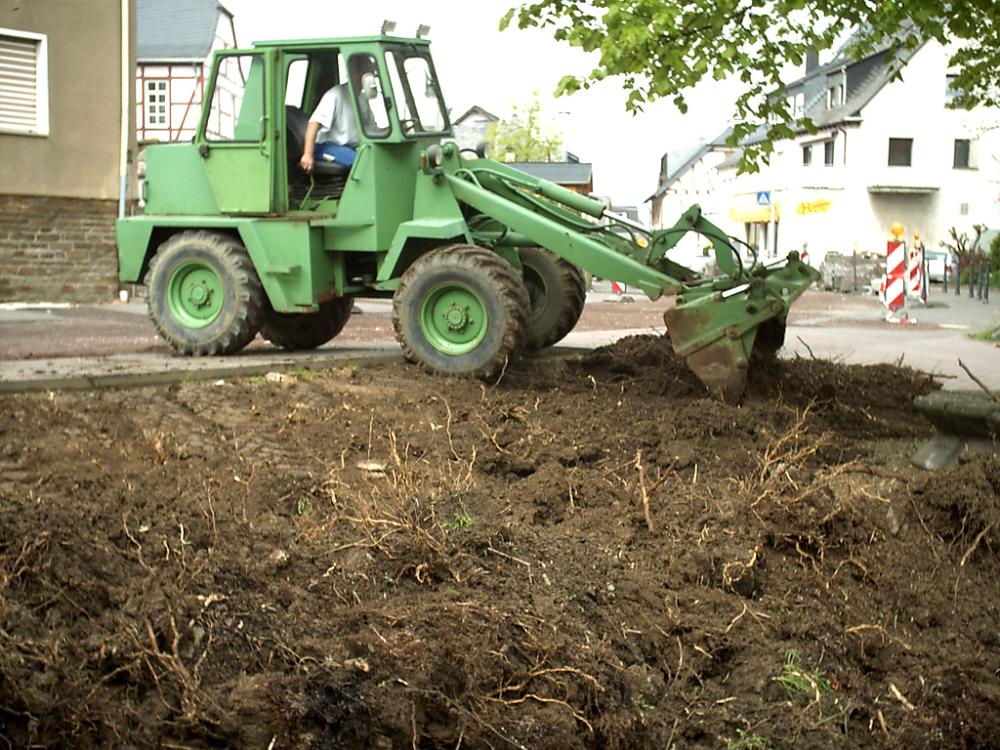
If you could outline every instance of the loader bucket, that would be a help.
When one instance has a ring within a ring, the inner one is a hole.
[[[790,306],[820,274],[801,262],[793,252],[780,269],[754,268],[743,283],[717,279],[686,287],[677,298],[677,305],[664,313],[664,320],[674,348],[713,396],[727,403],[738,403],[745,390],[754,346],[758,341],[763,354],[774,354],[783,342],[785,321]]]

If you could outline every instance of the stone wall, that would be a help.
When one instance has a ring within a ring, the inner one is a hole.
[[[116,201],[30,196],[0,195],[0,302],[23,301],[68,302],[107,302],[116,298],[118,287],[118,265],[114,231],[117,206]]]

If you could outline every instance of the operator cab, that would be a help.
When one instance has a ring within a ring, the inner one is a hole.
[[[193,151],[201,157],[207,191],[168,191],[153,185],[151,198],[160,212],[183,214],[214,199],[216,212],[225,215],[282,215],[292,210],[334,215],[343,211],[346,199],[370,204],[371,196],[397,193],[403,201],[413,188],[389,175],[406,162],[415,180],[419,150],[453,134],[426,39],[374,36],[356,38],[258,42],[250,49],[216,52]],[[311,175],[300,167],[309,120],[326,91],[344,85],[343,97],[352,118],[353,164],[315,160]],[[346,191],[347,184],[362,190]],[[356,200],[344,193],[357,192]]]
[[[319,202],[340,198],[352,167],[335,161],[316,159],[311,176],[298,166],[303,150],[308,122],[323,96],[332,87],[346,83],[350,92],[358,138],[355,163],[364,160],[364,152],[375,143],[399,143],[428,138],[438,139],[452,133],[427,45],[385,41],[375,44],[358,41],[335,46],[319,43],[311,50],[305,42],[281,53],[280,73],[284,88],[287,179],[290,208],[316,208]]]

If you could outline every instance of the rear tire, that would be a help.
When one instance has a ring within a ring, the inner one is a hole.
[[[328,342],[340,333],[350,318],[353,302],[352,297],[339,297],[320,304],[319,311],[311,313],[280,313],[269,309],[265,314],[260,333],[263,338],[276,346],[289,350],[301,350],[314,349]]]
[[[232,354],[242,349],[254,338],[260,327],[266,305],[266,298],[260,281],[244,248],[231,237],[207,231],[184,231],[172,236],[160,246],[150,263],[145,282],[149,290],[148,308],[150,317],[159,335],[178,353],[195,356]]]
[[[499,373],[523,342],[529,299],[527,289],[512,266],[491,251],[473,245],[450,245],[428,253],[414,262],[401,278],[393,299],[393,325],[405,357],[435,374],[471,376],[490,379]]]
[[[530,297],[525,345],[530,349],[541,349],[552,345],[564,338],[575,326],[581,316],[586,298],[586,287],[583,275],[579,269],[549,251],[535,247],[527,247],[519,249],[519,256],[524,269],[524,282]]]

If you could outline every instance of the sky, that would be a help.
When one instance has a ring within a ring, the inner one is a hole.
[[[656,189],[661,154],[714,138],[725,128],[738,92],[733,83],[710,83],[688,97],[689,112],[682,116],[669,101],[656,102],[636,117],[625,111],[626,94],[618,80],[606,80],[589,90],[557,98],[551,96],[562,75],[587,73],[593,66],[594,57],[553,39],[549,30],[499,30],[499,20],[508,8],[518,5],[510,0],[374,0],[363,3],[329,0],[221,0],[234,15],[238,43],[244,47],[259,39],[296,39],[378,34],[385,19],[396,21],[396,35],[411,36],[419,24],[430,25],[431,50],[446,101],[454,118],[475,104],[500,117],[508,117],[515,105],[528,105],[536,90],[550,123],[563,133],[564,148],[593,165],[594,193],[609,196],[616,205],[638,205],[641,219],[647,220],[649,204],[643,203]]]

